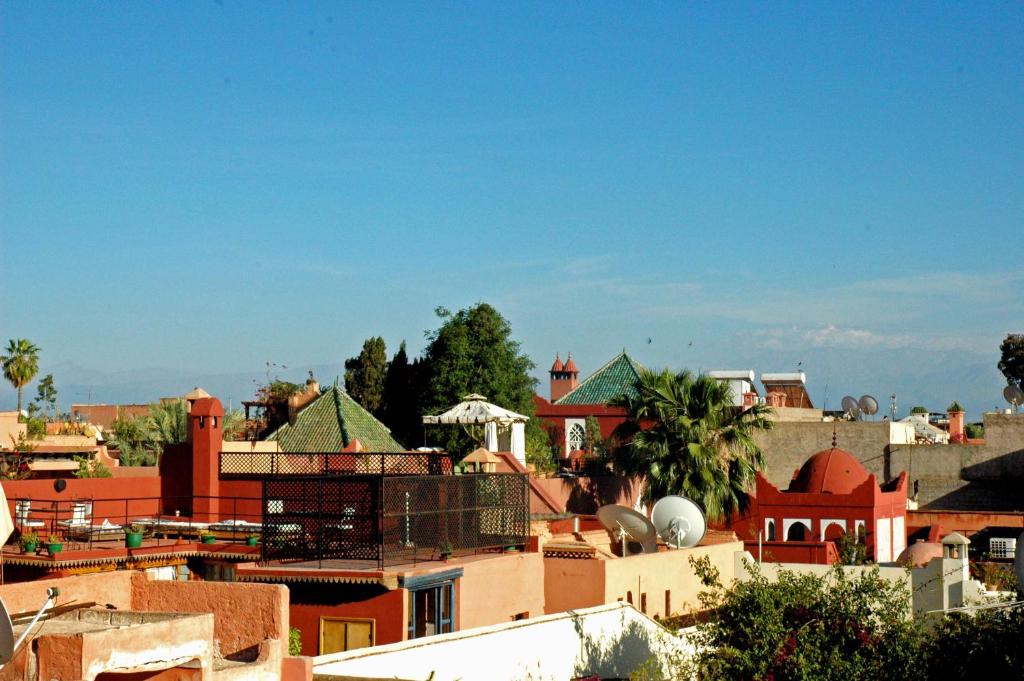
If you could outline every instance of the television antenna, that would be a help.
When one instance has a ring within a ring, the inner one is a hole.
[[[876,414],[879,407],[878,401],[872,395],[863,395],[858,402],[858,406],[861,412],[869,416]]]
[[[4,603],[0,599],[0,669],[13,659],[19,649],[28,637],[33,628],[41,618],[47,609],[52,607],[60,593],[58,588],[52,587],[47,589],[47,599],[32,619],[27,625],[16,641],[14,637],[14,631],[12,621]]]
[[[1015,413],[1021,404],[1024,404],[1024,391],[1018,385],[1007,385],[1003,391],[1003,396],[1005,400],[1013,406]]]
[[[706,532],[707,525],[704,513],[696,503],[689,499],[681,496],[671,495],[660,499],[654,506],[652,510],[652,521],[657,530],[658,534],[669,547],[677,549],[693,547],[702,539]]]
[[[601,524],[617,538],[621,543],[623,557],[640,553],[653,553],[657,552],[656,538],[658,533],[653,524],[642,514],[624,506],[613,504],[609,504],[599,508],[596,515]],[[640,550],[631,549],[630,542],[640,545]]]
[[[857,399],[852,396],[848,395],[842,398],[841,405],[843,412],[850,415],[855,420],[860,416],[860,406]]]

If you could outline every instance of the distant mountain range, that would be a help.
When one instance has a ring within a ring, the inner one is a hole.
[[[982,412],[1005,407],[1001,394],[1005,381],[995,366],[995,361],[961,353],[902,349],[884,350],[844,350],[813,348],[800,351],[753,349],[726,366],[700,367],[704,369],[754,369],[756,373],[803,370],[807,376],[809,393],[816,407],[837,409],[844,395],[873,394],[881,405],[878,417],[889,412],[890,394],[897,394],[898,415],[903,416],[916,404],[941,412],[955,399],[968,410],[968,419],[979,419]],[[226,406],[239,408],[242,400],[252,399],[257,386],[266,383],[269,374],[264,370],[229,373],[207,373],[158,368],[111,371],[99,371],[81,367],[70,361],[42,367],[39,375],[54,374],[61,409],[66,410],[74,403],[148,403],[170,396],[181,395],[198,386],[219,397]],[[320,384],[343,383],[344,368],[341,362],[290,369],[271,373],[269,377],[303,383],[311,370]],[[5,381],[0,387],[0,409],[14,409],[17,394]],[[547,373],[537,372],[539,395],[548,396]],[[25,398],[28,402],[36,395],[34,383],[25,388]],[[598,367],[581,366],[583,378]]]

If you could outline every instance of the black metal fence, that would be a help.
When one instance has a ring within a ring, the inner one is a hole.
[[[460,554],[525,544],[529,534],[529,495],[527,476],[518,474],[480,474],[476,475],[408,475],[402,476],[356,475],[263,480],[264,525],[263,560],[308,561],[342,560],[375,561],[380,567],[436,559],[443,553]]]
[[[453,455],[441,452],[355,453],[309,453],[248,451],[244,452],[221,452],[219,462],[219,478],[224,479],[258,479],[301,476],[342,476],[365,475],[391,476],[400,475],[448,475],[453,473],[456,461]]]

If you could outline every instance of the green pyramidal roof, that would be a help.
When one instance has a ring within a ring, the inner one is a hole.
[[[339,452],[357,438],[366,452],[394,452],[405,451],[405,447],[393,438],[388,428],[337,386],[332,386],[299,412],[293,424],[285,423],[266,438],[278,441],[283,452]]]
[[[623,352],[592,374],[574,389],[556,401],[555,404],[564,405],[603,404],[623,394],[637,396],[635,384],[643,367]]]

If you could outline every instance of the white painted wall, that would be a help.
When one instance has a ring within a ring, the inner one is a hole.
[[[892,562],[894,558],[892,554],[892,530],[890,518],[879,518],[876,522],[876,533],[875,540],[876,554],[875,558],[876,562],[883,563]]]
[[[627,604],[617,603],[376,647],[316,657],[313,662],[314,675],[340,676],[445,681],[561,681],[587,675],[617,678],[626,676],[654,655],[661,659],[687,654],[688,645],[684,639],[678,638]]]

